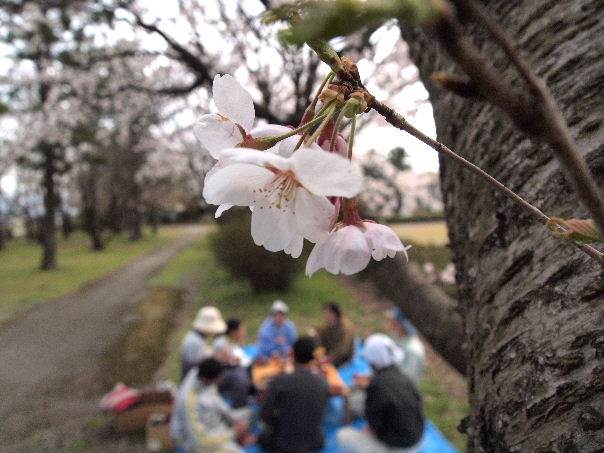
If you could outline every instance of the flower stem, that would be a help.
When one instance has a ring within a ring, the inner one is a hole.
[[[351,120],[351,129],[348,142],[348,159],[351,160],[352,158],[355,135],[356,127],[356,121],[357,117],[358,116],[354,115]]]
[[[335,122],[334,127],[333,133],[331,138],[329,151],[332,152],[334,151],[338,134],[340,127],[342,121],[344,116],[344,109],[342,109],[339,113]]]
[[[277,142],[282,140],[293,136],[299,133],[303,132],[316,125],[320,123],[327,115],[327,113],[320,113],[314,119],[297,128],[290,131],[284,134],[279,136],[271,137],[271,139],[275,139]]]
[[[300,138],[295,147],[294,150],[295,151],[300,148],[307,136],[309,129],[306,129]],[[320,117],[324,118],[323,114],[325,113],[325,115],[327,110],[332,104],[332,102],[330,102],[325,105],[323,105],[319,112],[316,116],[317,117],[322,116]]]
[[[336,106],[330,104],[330,109],[329,107],[328,112],[323,118],[323,120],[316,130],[312,133],[313,134],[304,141],[308,144],[313,143],[319,136],[327,124],[331,119],[336,110]]]
[[[327,76],[322,82],[309,106],[306,108],[302,119],[301,124],[305,124],[305,118],[307,122],[308,120],[307,118],[314,116],[314,109],[315,109],[319,99],[319,97],[326,85],[335,77],[335,73],[331,71]]]
[[[358,202],[356,198],[343,198],[342,201],[343,217],[343,221],[344,225],[351,225],[362,226],[362,221],[358,209]]]

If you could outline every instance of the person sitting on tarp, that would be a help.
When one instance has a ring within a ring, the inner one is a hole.
[[[331,302],[324,305],[325,324],[317,328],[317,336],[320,346],[325,347],[325,352],[329,360],[337,367],[338,367],[351,360],[354,354],[354,329],[352,324],[342,313],[338,304]]]
[[[244,323],[239,318],[231,318],[226,322],[227,326],[225,335],[218,337],[213,343],[214,357],[222,363],[225,369],[222,381],[219,385],[219,390],[224,399],[234,408],[240,408],[247,405],[252,385],[250,375],[248,369],[252,361],[240,345],[246,336],[246,331]]]
[[[374,373],[366,390],[365,415],[368,425],[363,432],[350,427],[341,428],[337,434],[340,453],[384,453],[388,452],[407,453],[418,453],[424,426],[424,419],[421,399],[410,379],[400,371],[398,366],[404,354],[391,338],[383,334],[373,334],[365,340],[363,355],[371,366]]]
[[[321,426],[330,394],[327,382],[322,375],[314,373],[310,367],[316,347],[316,342],[312,337],[302,336],[293,344],[294,372],[276,377],[269,385],[266,396],[261,407],[260,416],[264,426],[264,431],[259,437],[259,443],[267,452],[292,453],[307,453],[319,451],[325,445]]]
[[[275,356],[285,358],[289,355],[292,346],[297,337],[297,331],[295,326],[292,321],[287,318],[287,314],[289,310],[288,306],[281,300],[276,300],[272,305],[271,314],[261,325],[258,336],[258,359],[265,360]]]
[[[408,376],[415,385],[417,385],[423,374],[426,367],[426,352],[417,332],[417,330],[400,309],[396,308],[389,313],[389,325],[394,334],[394,342],[404,351],[404,356],[399,365],[400,369]]]
[[[222,374],[222,366],[215,358],[206,358],[196,367],[192,368],[186,376],[178,392],[175,402],[171,420],[170,431],[177,447],[176,453],[239,453],[244,452],[237,443],[236,438],[246,438],[247,427],[245,421],[237,420],[233,411],[220,396],[216,385]],[[248,441],[254,440],[247,438]]]
[[[190,369],[198,365],[204,359],[212,355],[212,340],[214,336],[224,333],[226,329],[226,325],[219,310],[215,307],[211,306],[207,306],[200,309],[193,323],[193,327],[185,336],[182,342],[180,351],[181,365],[181,379],[184,379]]]

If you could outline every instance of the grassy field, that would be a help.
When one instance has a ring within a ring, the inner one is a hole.
[[[448,243],[448,239],[446,223],[444,220],[438,220],[436,221],[408,222],[391,224],[391,226],[403,241],[407,241],[415,244],[422,245],[444,246]]]
[[[157,235],[147,234],[140,242],[130,242],[125,235],[113,236],[103,252],[95,252],[91,250],[87,236],[80,232],[73,233],[68,240],[59,239],[58,256],[59,269],[51,271],[40,271],[39,266],[41,250],[39,245],[20,238],[9,242],[7,248],[0,253],[0,322],[7,319],[17,311],[39,302],[48,300],[71,292],[105,275],[134,258],[164,245],[180,236],[183,230],[179,227],[167,227],[159,230]]]
[[[232,279],[223,268],[217,265],[209,249],[207,238],[200,238],[171,262],[154,280],[155,284],[178,285],[182,280],[184,275],[196,274],[200,287],[195,306],[190,308],[189,320],[193,318],[196,310],[202,306],[211,304],[219,307],[225,317],[236,316],[245,320],[248,331],[248,341],[252,342],[260,324],[266,316],[274,299],[281,298],[289,304],[291,310],[290,316],[296,324],[300,332],[304,332],[308,327],[322,323],[321,305],[324,301],[331,300],[337,301],[356,326],[359,336],[365,337],[371,333],[384,330],[383,309],[368,303],[362,303],[344,287],[339,279],[324,272],[318,273],[311,280],[300,274],[292,286],[285,294],[271,293],[260,294],[254,293],[246,282]],[[465,441],[465,437],[456,430],[461,418],[467,414],[467,401],[463,395],[452,395],[441,378],[439,369],[432,369],[429,363],[427,375],[419,386],[424,398],[426,413],[451,441],[463,452]],[[168,360],[164,378],[170,378],[177,381],[179,377],[179,365],[178,350],[174,350]],[[191,326],[185,325],[174,335],[180,339]]]

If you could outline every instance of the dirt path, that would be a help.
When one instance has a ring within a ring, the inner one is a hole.
[[[75,293],[38,306],[0,327],[0,452],[57,451],[82,451],[83,445],[64,443],[79,436],[71,436],[82,428],[83,418],[94,424],[98,411],[98,396],[103,390],[98,378],[103,357],[107,350],[120,338],[146,290],[148,278],[191,242],[202,230],[193,226],[184,237],[161,249],[148,254],[121,268],[107,277]]]

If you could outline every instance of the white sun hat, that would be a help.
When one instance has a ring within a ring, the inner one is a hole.
[[[280,313],[287,314],[289,310],[289,307],[283,301],[278,299],[274,301],[271,308],[271,312],[274,314],[276,313]]]
[[[364,343],[363,356],[369,364],[378,369],[400,364],[404,358],[404,352],[389,336],[379,333],[369,336]]]
[[[216,307],[211,306],[207,306],[200,309],[193,323],[193,327],[200,332],[214,335],[224,333],[226,330],[226,324],[220,312]]]

